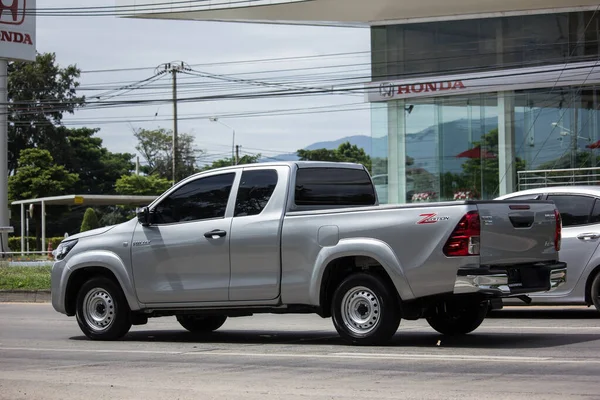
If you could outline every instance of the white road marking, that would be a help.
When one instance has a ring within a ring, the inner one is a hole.
[[[567,359],[552,357],[495,356],[491,355],[459,355],[437,354],[400,354],[378,353],[331,353],[327,354],[309,353],[268,353],[213,351],[198,351],[132,350],[110,349],[77,349],[69,348],[65,349],[47,348],[0,347],[0,351],[58,352],[71,353],[127,354],[173,355],[212,357],[280,358],[338,359],[345,359],[400,360],[422,361],[485,362],[512,362],[543,364],[600,364],[600,360],[594,359]]]

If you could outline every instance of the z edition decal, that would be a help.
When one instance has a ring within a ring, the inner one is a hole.
[[[438,217],[436,213],[431,213],[429,214],[421,214],[420,217],[424,217],[422,219],[417,222],[417,224],[431,224],[435,223],[439,221],[446,221],[450,219],[451,218],[446,216],[444,217]]]

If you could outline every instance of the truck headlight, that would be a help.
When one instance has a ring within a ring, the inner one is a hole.
[[[73,240],[60,243],[56,250],[53,251],[53,256],[54,256],[56,260],[61,260],[65,258],[67,254],[71,251],[73,247],[77,244],[78,240],[76,239],[77,240]]]

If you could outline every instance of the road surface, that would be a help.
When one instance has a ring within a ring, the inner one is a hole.
[[[532,310],[502,311],[490,318],[473,334],[459,338],[447,338],[436,333],[423,321],[403,321],[392,343],[384,347],[358,347],[343,345],[329,320],[310,315],[264,315],[231,319],[212,336],[201,338],[184,331],[173,318],[153,319],[148,325],[136,327],[120,342],[92,342],[83,337],[74,319],[56,313],[49,304],[0,304],[0,399],[168,399],[262,399],[479,399],[600,399],[600,315],[590,309],[546,311]]]

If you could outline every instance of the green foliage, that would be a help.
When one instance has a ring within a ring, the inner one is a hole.
[[[80,232],[83,232],[99,228],[100,227],[98,219],[96,213],[93,208],[87,208],[85,212],[81,226]]]
[[[116,183],[116,192],[121,195],[146,195],[150,196],[153,195],[158,196],[172,186],[171,182],[168,180],[155,175],[146,176],[133,174],[135,175],[125,175],[118,179]]]
[[[572,165],[571,156],[570,150],[559,158],[555,160],[549,161],[540,165],[538,169],[559,169],[582,168],[594,167],[598,166],[598,157],[592,152],[594,151],[578,151],[575,155],[575,165]]]
[[[370,157],[364,150],[355,145],[351,145],[349,141],[341,144],[336,150],[323,149],[308,150],[302,149],[298,150],[297,154],[301,161],[319,161],[342,162],[350,162],[362,164],[370,171],[372,162]]]
[[[232,158],[227,158],[214,161],[209,165],[203,167],[200,171],[206,171],[214,169],[221,168],[234,165],[233,164]],[[261,153],[256,155],[245,155],[239,158],[237,165],[249,164],[258,163],[261,157]]]
[[[0,290],[49,290],[51,287],[51,266],[31,267],[22,267],[0,266]]]
[[[53,164],[53,159],[49,151],[35,148],[22,150],[21,152],[18,164],[18,172],[9,178],[9,198],[13,201],[22,199],[35,198],[58,195],[63,194],[72,188],[78,180],[78,175],[67,171],[65,167]]]
[[[9,239],[9,247],[12,252],[21,252],[21,236],[10,236]],[[60,243],[60,242],[64,240],[64,237],[52,237],[50,238],[46,238],[47,242],[46,247],[48,244],[52,244],[52,249],[56,249]],[[25,246],[25,252],[27,249],[27,242],[29,242],[29,249],[33,252],[36,248],[36,237],[26,237]]]
[[[94,136],[100,129],[81,128],[71,129],[60,127],[59,131],[65,140],[57,144],[52,152],[55,156],[55,162],[60,165],[64,165],[69,171],[79,174],[80,180],[73,189],[79,194],[111,194],[115,193],[114,187],[116,180],[123,175],[127,175],[133,170],[134,166],[132,162],[133,154],[123,153],[112,153],[102,146],[102,139]]]
[[[73,65],[62,68],[56,64],[56,58],[54,53],[37,54],[36,62],[11,62],[8,66],[8,113],[9,117],[8,135],[9,139],[8,154],[9,160],[8,165],[9,175],[13,175],[18,167],[18,161],[22,150],[34,147],[50,150],[58,143],[65,142],[57,127],[61,122],[64,114],[73,112],[75,108],[84,104],[84,98],[76,96],[76,89],[79,85],[78,80],[81,71]],[[40,103],[51,104],[51,107],[40,107]]]
[[[99,215],[100,226],[110,226],[118,224],[125,222],[135,216],[135,207],[129,206],[112,206],[105,208],[102,213],[98,213]]]
[[[160,178],[172,179],[172,132],[161,128],[153,130],[139,129],[134,131],[134,135],[138,141],[136,148],[144,158],[147,163],[145,170],[149,175],[157,174]],[[176,156],[177,160],[176,165],[176,180],[178,181],[196,172],[196,161],[202,152],[194,147],[194,138],[191,134],[178,134],[178,142]]]

